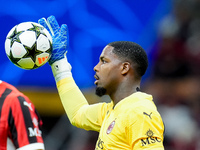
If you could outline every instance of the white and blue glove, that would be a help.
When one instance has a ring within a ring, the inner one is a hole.
[[[55,78],[56,82],[64,78],[72,76],[71,71],[71,66],[68,62],[66,56],[66,54],[68,50],[68,28],[66,24],[62,24],[61,27],[59,25],[57,21],[54,16],[51,16],[47,18],[47,20],[44,18],[39,19],[38,22],[40,24],[48,30],[52,37],[52,48],[53,46],[52,54],[49,60],[50,61],[48,61],[52,68],[53,74]]]

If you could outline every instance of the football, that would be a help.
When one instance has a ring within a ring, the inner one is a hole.
[[[52,46],[52,39],[50,33],[41,25],[37,23],[33,22],[23,22],[13,27],[8,33],[5,42],[5,50],[6,54],[12,63],[13,63],[20,68],[29,70],[38,68],[44,65],[48,61],[51,56]]]

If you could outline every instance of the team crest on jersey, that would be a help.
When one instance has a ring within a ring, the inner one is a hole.
[[[112,121],[108,128],[106,132],[108,134],[110,134],[112,130],[113,129],[115,124],[115,120],[113,121]]]

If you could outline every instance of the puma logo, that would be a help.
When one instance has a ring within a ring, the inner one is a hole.
[[[26,103],[28,102],[24,101],[23,104],[28,107],[32,112],[33,110],[31,106],[31,103]]]
[[[148,114],[145,112],[142,113],[145,115],[146,115],[151,119],[152,119],[151,116],[152,112],[149,114]]]

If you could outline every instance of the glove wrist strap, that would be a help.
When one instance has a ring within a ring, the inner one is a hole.
[[[51,65],[52,71],[56,82],[57,82],[64,78],[68,77],[72,77],[71,68],[71,66],[68,62],[66,57],[64,58],[59,60],[55,62]]]

